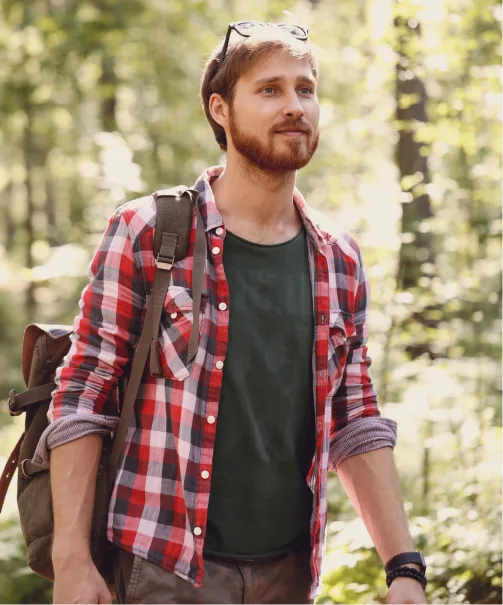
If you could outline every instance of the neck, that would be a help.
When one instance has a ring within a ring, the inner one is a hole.
[[[286,238],[299,229],[301,222],[293,202],[293,193],[295,185],[296,171],[280,173],[267,172],[251,165],[241,156],[231,154],[227,159],[227,164],[222,174],[211,184],[217,207],[228,229],[256,241]]]

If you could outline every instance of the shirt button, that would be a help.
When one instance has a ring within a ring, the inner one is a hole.
[[[215,417],[211,415],[209,417],[208,415],[207,421],[209,424],[213,424],[215,421]]]
[[[223,302],[219,303],[219,308],[221,311],[225,311],[227,308],[227,304]]]
[[[220,253],[220,249],[219,247],[215,247],[212,249],[212,253],[215,255],[219,254]]]
[[[177,312],[172,312],[174,313],[171,313],[170,317],[173,319],[176,319],[177,315]]]
[[[207,470],[203,470],[201,473],[201,477],[204,479],[208,479],[209,477],[209,472]]]
[[[218,227],[216,230],[216,235],[220,236],[221,235],[223,234],[223,229],[222,227]]]
[[[222,369],[224,365],[223,361],[217,361],[215,365],[216,368],[220,370],[221,369]]]
[[[199,527],[195,527],[194,529],[194,533],[196,536],[200,536],[202,533],[202,529]]]

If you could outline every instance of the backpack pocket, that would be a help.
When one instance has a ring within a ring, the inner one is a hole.
[[[161,319],[159,335],[159,356],[162,377],[180,381],[184,380],[190,373],[190,368],[192,364],[187,358],[190,337],[194,320],[192,290],[177,286],[170,286],[166,295]],[[203,295],[201,302],[198,331],[200,330],[207,299]]]

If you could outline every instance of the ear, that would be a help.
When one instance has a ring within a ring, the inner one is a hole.
[[[229,117],[229,106],[220,94],[214,92],[209,99],[209,110],[212,117],[220,126],[224,127],[227,125]]]

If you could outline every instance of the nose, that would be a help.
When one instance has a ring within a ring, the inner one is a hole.
[[[304,109],[296,92],[292,92],[288,97],[283,111],[284,115],[288,117],[299,118],[305,114]]]

